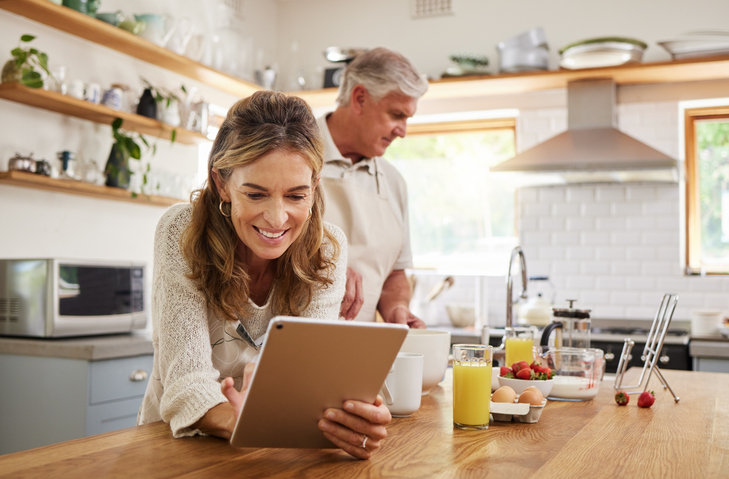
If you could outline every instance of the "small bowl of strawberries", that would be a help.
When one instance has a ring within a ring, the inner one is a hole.
[[[553,385],[554,372],[549,367],[543,366],[539,362],[535,361],[530,364],[525,361],[514,362],[511,367],[501,366],[498,380],[500,386],[509,386],[518,394],[528,387],[533,386],[537,388],[545,398],[550,393]]]

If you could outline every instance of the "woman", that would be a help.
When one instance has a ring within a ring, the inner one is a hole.
[[[162,216],[156,231],[152,314],[153,318],[154,368],[138,418],[139,424],[162,420],[170,424],[174,437],[208,434],[230,439],[252,371],[251,359],[256,356],[270,319],[279,314],[336,320],[345,289],[346,263],[346,238],[339,228],[323,222],[323,199],[318,185],[324,147],[314,117],[304,100],[265,90],[238,102],[231,108],[217,136],[210,155],[207,185],[193,195],[191,204],[174,205]],[[375,404],[347,400],[341,409],[328,409],[319,425],[327,439],[357,458],[368,458],[386,435],[385,427],[391,415],[379,398]]]

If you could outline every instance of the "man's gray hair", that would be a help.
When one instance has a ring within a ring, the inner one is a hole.
[[[358,84],[362,84],[375,101],[379,101],[390,93],[396,91],[413,98],[419,99],[428,90],[428,82],[417,70],[407,58],[400,54],[391,50],[381,47],[359,54],[346,68],[339,89],[336,101],[338,106],[345,106],[349,105],[353,88]]]

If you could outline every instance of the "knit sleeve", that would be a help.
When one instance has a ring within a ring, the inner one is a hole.
[[[191,205],[177,205],[170,208],[160,220],[155,234],[153,302],[152,311],[156,338],[158,342],[159,371],[163,392],[160,402],[160,414],[163,420],[170,424],[174,437],[190,436],[200,432],[189,427],[196,422],[211,408],[227,400],[220,390],[219,375],[212,362],[207,302],[203,294],[187,276],[189,268],[180,251],[180,238],[191,219]]]
[[[311,303],[303,312],[302,316],[320,319],[338,320],[342,300],[344,296],[346,283],[347,255],[347,240],[345,235],[339,227],[329,223],[324,223],[325,228],[333,235],[340,245],[340,250],[339,255],[335,261],[335,268],[332,274],[333,283],[327,287],[322,288],[315,293]],[[331,244],[325,243],[323,247],[325,254],[330,255],[333,253]]]

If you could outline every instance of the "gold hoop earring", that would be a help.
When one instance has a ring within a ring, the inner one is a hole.
[[[224,203],[222,199],[219,204],[219,210],[222,215],[227,218],[231,218],[231,214],[225,214],[224,210],[223,209],[223,205]]]
[[[311,219],[312,215],[312,209],[310,209],[309,214],[307,220],[307,221]]]

